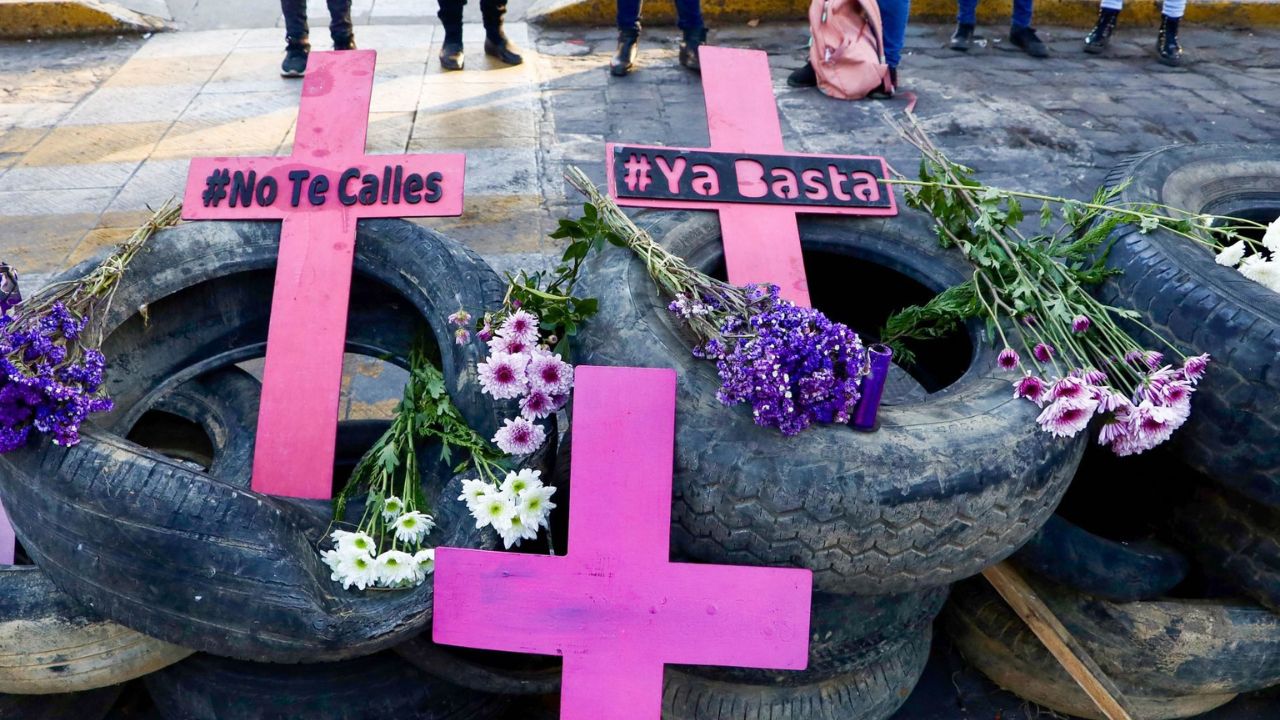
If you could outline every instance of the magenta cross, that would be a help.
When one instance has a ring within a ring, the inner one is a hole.
[[[16,536],[2,503],[0,503],[0,565],[11,565],[14,561],[16,550]]]
[[[701,73],[711,146],[710,151],[684,148],[647,148],[689,154],[688,160],[677,158],[663,167],[643,159],[645,175],[631,177],[645,187],[632,187],[643,192],[653,188],[660,193],[671,181],[672,193],[629,198],[619,191],[616,169],[622,165],[617,150],[645,149],[639,146],[607,144],[607,172],[610,192],[620,205],[678,209],[718,210],[729,282],[740,285],[765,282],[779,285],[781,296],[805,307],[810,301],[796,217],[797,212],[824,214],[892,215],[897,213],[893,192],[879,183],[888,174],[883,158],[860,156],[826,156],[790,154],[785,151],[766,52],[703,45],[700,49]],[[676,182],[693,181],[698,158],[706,159],[708,153],[776,160],[780,167],[791,166],[792,177],[758,174],[764,166],[757,162],[725,160],[713,186],[704,175],[701,186],[682,184],[682,199],[653,199],[657,197],[674,198]],[[728,182],[735,168],[754,168],[755,176],[737,172],[737,183]],[[742,190],[736,201],[724,201],[724,195]],[[677,180],[677,169],[685,179]]]
[[[282,219],[251,487],[258,492],[304,498],[330,498],[348,305],[357,223],[362,218],[457,216],[463,211],[464,154],[365,156],[366,127],[372,90],[376,54],[367,51],[311,52],[303,88],[291,157],[218,157],[193,159],[182,207],[184,219]]]
[[[657,719],[660,714],[664,663],[802,669],[807,665],[812,574],[810,570],[671,563],[669,555],[676,375],[672,370],[582,366],[576,369],[572,419],[571,495],[568,554],[556,557],[438,547],[435,574],[434,638],[436,642],[477,648],[564,656],[561,715],[564,720]]]

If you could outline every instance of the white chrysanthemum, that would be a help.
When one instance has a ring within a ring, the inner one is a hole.
[[[512,518],[509,525],[506,529],[499,530],[499,534],[504,544],[504,549],[510,549],[513,545],[518,546],[522,540],[529,539],[535,539],[537,536],[537,527],[525,524],[518,515]]]
[[[508,496],[495,490],[491,490],[472,513],[477,521],[476,528],[482,528],[488,525],[500,532],[507,530],[511,527],[512,519],[516,517],[516,510],[514,504]]]
[[[418,551],[413,557],[416,564],[417,575],[420,581],[434,572],[435,564],[435,548],[427,548]]]
[[[487,482],[477,479],[467,479],[462,482],[463,488],[463,492],[459,495],[457,499],[466,503],[468,509],[474,513],[486,496],[494,487]]]
[[[509,472],[501,485],[500,489],[514,499],[518,499],[525,491],[534,488],[542,487],[541,477],[541,471],[525,468],[518,471]]]
[[[507,399],[516,398],[524,394],[528,389],[526,370],[530,357],[525,354],[511,354],[503,352],[493,352],[486,361],[477,364],[477,372],[482,391],[497,399]]]
[[[525,525],[535,528],[547,524],[548,513],[557,506],[549,500],[556,490],[555,486],[541,486],[537,488],[526,490],[521,496],[517,508],[518,516]]]
[[[1278,217],[1268,225],[1262,241],[1263,245],[1274,254],[1280,254],[1280,217]]]
[[[381,554],[376,560],[378,578],[381,583],[389,587],[397,587],[404,583],[415,583],[418,578],[417,563],[413,555],[397,550],[390,550]]]
[[[385,499],[383,503],[382,516],[388,522],[394,521],[404,510],[405,506],[404,502],[399,497],[391,496]]]
[[[1250,256],[1240,265],[1239,270],[1245,277],[1273,290],[1280,286],[1280,262],[1265,260],[1258,256]]]
[[[345,554],[349,552],[363,553],[371,556],[377,551],[377,543],[365,532],[350,532],[336,529],[331,536],[339,552]]]
[[[393,525],[396,541],[412,544],[418,544],[435,526],[432,516],[416,511],[401,514],[395,521]]]
[[[334,572],[330,579],[340,582],[345,590],[354,585],[360,590],[377,584],[380,575],[379,564],[374,558],[364,554],[353,554],[344,557],[340,565]]]
[[[321,553],[321,557],[324,563],[336,574],[342,562],[343,555],[335,549],[331,549]],[[332,578],[336,580],[338,578]]]
[[[1239,265],[1244,256],[1246,249],[1246,245],[1243,240],[1235,243],[1219,251],[1215,259],[1216,264],[1231,267],[1235,267]]]

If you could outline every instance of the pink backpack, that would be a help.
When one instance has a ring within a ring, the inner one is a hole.
[[[882,86],[892,92],[888,69],[883,54],[882,22],[876,0],[811,0],[809,15],[811,34],[810,61],[816,74],[819,89],[826,95],[840,99],[860,99]]]

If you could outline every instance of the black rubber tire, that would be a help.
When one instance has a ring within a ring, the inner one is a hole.
[[[1206,575],[1237,591],[1276,613],[1280,613],[1280,510],[1261,505],[1229,491],[1200,486],[1193,501],[1181,508],[1174,519],[1177,535],[1189,553],[1195,556]]]
[[[34,565],[0,566],[0,638],[10,637],[0,655],[0,693],[72,693],[118,684],[155,671],[189,656],[191,651],[146,636],[95,615],[53,585],[47,575]],[[213,450],[208,461],[217,477],[246,477],[251,463],[259,384],[250,374],[232,367],[186,382],[158,400],[155,408],[169,414],[168,419],[183,422],[169,431],[160,423],[151,423],[133,436],[136,442],[160,452],[177,452],[178,456],[191,457],[185,450],[195,445],[191,433],[207,434],[203,442]]]
[[[64,450],[44,441],[0,459],[0,490],[33,558],[65,592],[119,623],[183,647],[255,661],[313,662],[369,655],[418,632],[430,619],[431,583],[407,592],[362,594],[344,591],[332,582],[315,549],[329,523],[312,505],[262,496],[179,466],[108,433],[88,428],[80,446]],[[161,232],[136,258],[118,289],[103,346],[110,364],[108,387],[118,407],[103,420],[108,427],[126,427],[148,403],[178,383],[211,368],[262,354],[279,226],[261,223],[200,223]],[[460,307],[481,312],[500,303],[502,283],[485,264],[460,246],[422,227],[398,221],[360,223],[347,347],[403,364],[415,335],[427,329],[433,334],[450,393],[473,428],[488,434],[511,409],[484,402],[473,368],[483,351],[481,344],[455,345],[443,318]],[[424,463],[423,474],[429,498],[448,497],[436,506],[440,544],[492,548],[494,538],[473,528],[456,496],[459,489],[440,489],[449,476]],[[538,464],[554,453],[554,443],[529,462]],[[246,597],[255,599],[252,613],[242,607]]]
[[[1210,353],[1214,358],[1195,396],[1190,420],[1173,436],[1181,457],[1195,469],[1262,503],[1280,508],[1280,403],[1280,295],[1242,277],[1235,269],[1217,265],[1211,251],[1162,229],[1144,235],[1131,225],[1117,230],[1107,263],[1124,273],[1106,281],[1098,295],[1106,303],[1139,311],[1142,321],[1188,354]],[[1106,182],[1114,187],[1128,178],[1131,182],[1116,201],[1162,203],[1197,213],[1231,214],[1261,205],[1280,210],[1280,144],[1213,144],[1166,147],[1130,159],[1115,169]],[[1155,340],[1140,332],[1150,347]]]
[[[1124,693],[1136,702],[1168,705],[1167,712],[1183,706],[1185,698],[1200,698],[1185,707],[1202,707],[1201,702],[1224,702],[1237,693],[1254,691],[1280,683],[1280,617],[1254,605],[1235,601],[1167,599],[1123,604],[1090,598],[1028,575],[1035,590],[1065,626]],[[957,585],[944,615],[946,627],[966,657],[999,684],[1020,695],[1063,712],[1090,717],[1098,712],[1080,713],[1080,706],[1091,707],[1090,702],[984,579],[976,578]],[[987,655],[993,645],[1003,649],[1005,663],[1020,667],[1023,674],[1044,677],[1063,687],[1063,692],[1052,699],[1035,695],[1034,688],[1011,687],[998,673],[990,671]]]
[[[671,666],[664,673],[663,718],[667,720],[763,720],[782,717],[798,720],[884,720],[903,704],[918,680],[928,659],[933,621],[946,597],[945,587],[899,596],[866,597],[814,594],[809,667],[802,671],[777,671],[711,667]]]
[[[708,561],[754,565],[807,567],[814,571],[815,589],[826,592],[887,594],[946,584],[971,575],[1013,553],[1048,519],[1076,469],[1086,438],[1058,441],[1037,429],[1035,405],[1013,399],[1009,375],[995,369],[996,352],[981,328],[969,328],[974,357],[960,380],[918,402],[882,407],[878,432],[858,434],[843,426],[815,426],[792,438],[754,424],[746,407],[726,408],[715,397],[720,383],[713,364],[694,358],[639,260],[623,250],[609,249],[589,259],[581,290],[600,299],[600,313],[583,327],[575,342],[579,363],[674,368],[679,376],[674,507],[675,545],[684,554]],[[972,272],[956,251],[940,250],[926,218],[910,213],[886,220],[844,221],[802,219],[800,236],[805,249],[855,256],[903,274],[936,292],[966,279]],[[644,215],[639,221],[665,246],[697,267],[712,268],[722,254],[715,214],[676,212]]]
[[[1012,557],[1017,564],[1063,586],[1103,599],[1119,602],[1129,602],[1162,596],[1185,579],[1189,566],[1184,554],[1157,540],[1144,540],[1126,543],[1112,540],[1090,532],[1056,514]]]
[[[34,695],[0,694],[0,720],[100,720],[108,714],[122,690],[122,686],[117,685],[74,693],[51,695]]]
[[[507,705],[506,699],[455,687],[422,673],[390,652],[359,659],[302,666],[246,662],[200,654],[145,678],[146,686],[165,720],[380,720],[484,720],[497,717]]]

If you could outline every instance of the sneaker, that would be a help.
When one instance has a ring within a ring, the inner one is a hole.
[[[288,78],[296,78],[303,77],[307,66],[308,56],[308,50],[305,46],[290,43],[286,49],[286,55],[281,67],[281,76]]]
[[[949,47],[954,50],[963,52],[967,52],[970,48],[974,36],[975,28],[974,24],[960,23],[957,26],[950,39]]]
[[[1012,28],[1009,37],[1010,42],[1015,46],[1023,50],[1032,57],[1045,58],[1049,56],[1048,47],[1037,37],[1034,28],[1029,27]]]
[[[790,73],[787,80],[787,84],[792,87],[816,87],[817,83],[816,76],[816,72],[810,62],[806,62],[803,66]]]

